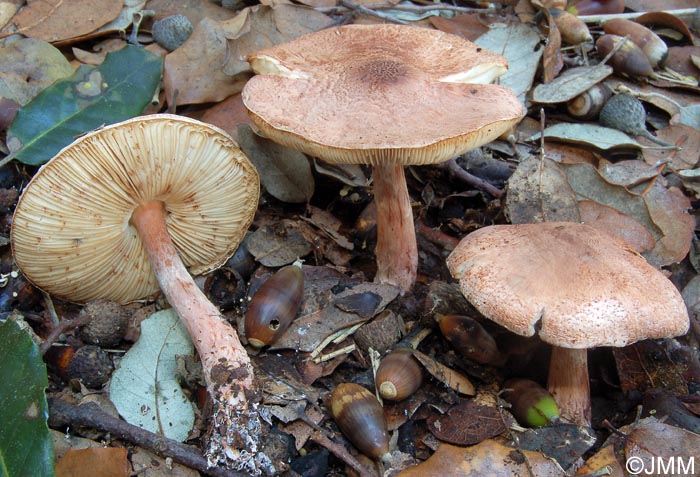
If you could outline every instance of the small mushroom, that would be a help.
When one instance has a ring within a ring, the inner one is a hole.
[[[440,163],[496,139],[521,119],[522,108],[518,99],[509,88],[488,84],[507,70],[506,59],[459,37],[432,29],[399,25],[381,24],[377,25],[350,25],[322,30],[255,53],[248,57],[252,70],[259,74],[248,81],[242,93],[244,103],[254,123],[264,135],[279,143],[332,163],[368,164],[373,166],[374,193],[377,209],[376,282],[398,285],[404,293],[412,288],[417,274],[418,253],[412,213],[403,166]]]
[[[447,258],[447,265],[453,276],[459,280],[463,294],[483,315],[515,333],[525,336],[539,335],[542,340],[553,345],[547,386],[559,405],[562,416],[578,424],[590,424],[590,399],[586,349],[602,346],[624,346],[643,339],[672,337],[687,333],[689,325],[688,313],[682,297],[672,282],[639,255],[614,238],[588,225],[550,222],[534,224],[487,226],[466,236]]]
[[[84,302],[100,298],[124,304],[153,295],[160,288],[185,325],[200,356],[214,412],[211,443],[223,452],[236,454],[236,443],[248,447],[242,456],[255,455],[257,435],[248,429],[259,429],[258,415],[247,406],[246,391],[253,389],[253,370],[248,356],[235,331],[195,284],[190,274],[201,274],[219,267],[233,254],[250,224],[256,211],[259,189],[258,173],[232,139],[220,129],[188,118],[165,114],[140,117],[105,127],[81,137],[62,150],[36,173],[20,197],[13,219],[11,237],[15,261],[28,279],[46,292],[74,302]]]

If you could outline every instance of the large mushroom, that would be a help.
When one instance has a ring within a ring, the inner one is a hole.
[[[397,285],[405,292],[411,289],[416,279],[418,256],[412,211],[402,166],[440,163],[496,139],[511,128],[521,117],[522,107],[514,93],[505,87],[488,84],[507,70],[506,59],[457,36],[426,28],[382,24],[378,25],[351,25],[322,30],[252,54],[248,59],[256,75],[248,81],[242,93],[243,101],[254,123],[262,134],[279,143],[332,163],[372,164],[375,201],[377,208],[376,281]]]
[[[13,219],[11,238],[15,262],[30,281],[46,292],[73,302],[84,302],[99,298],[125,303],[151,296],[160,288],[187,328],[201,359],[208,390],[214,403],[209,461],[215,462],[224,451],[235,460],[246,461],[256,451],[259,419],[254,409],[249,409],[245,392],[253,389],[253,372],[249,358],[234,329],[195,284],[190,274],[201,274],[219,267],[233,254],[252,221],[257,206],[259,187],[258,173],[232,139],[222,130],[198,121],[178,116],[165,114],[140,117],[106,127],[83,136],[62,150],[36,173],[21,195]]]
[[[539,335],[542,340],[553,345],[547,385],[560,406],[562,416],[582,425],[590,425],[590,398],[587,363],[587,349],[602,346],[622,347],[643,339],[672,337],[687,333],[689,318],[683,299],[673,283],[637,253],[612,236],[583,223],[551,223],[487,226],[466,236],[448,257],[447,264],[453,276],[459,280],[462,293],[483,315],[513,332],[525,336]]]

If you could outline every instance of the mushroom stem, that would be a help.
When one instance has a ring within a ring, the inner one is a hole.
[[[182,262],[167,230],[165,205],[160,201],[149,201],[135,209],[131,217],[131,222],[138,232],[161,289],[171,306],[176,310],[187,330],[199,354],[208,391],[213,403],[212,434],[210,441],[210,453],[219,454],[223,451],[234,460],[241,453],[232,447],[235,438],[243,437],[236,447],[242,444],[254,455],[257,448],[257,440],[260,424],[256,412],[249,411],[245,392],[254,390],[253,370],[249,357],[232,326],[224,320],[220,312],[207,298],[195,283]],[[252,432],[251,427],[257,429],[258,433]],[[212,450],[211,445],[220,446]]]
[[[378,164],[373,166],[373,180],[375,200],[377,208],[377,241],[376,250],[377,272],[375,278],[376,282],[395,285],[401,288],[402,292],[410,291],[415,282],[417,274],[418,253],[412,211],[404,173],[403,166],[395,164]]]
[[[590,426],[591,418],[590,391],[586,349],[574,349],[554,346],[551,354],[548,381],[548,390],[554,397],[560,409],[561,414],[565,419],[582,426]]]

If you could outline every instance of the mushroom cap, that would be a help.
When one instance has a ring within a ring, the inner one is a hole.
[[[552,222],[548,223],[488,226],[466,236],[448,257],[447,265],[453,276],[459,280],[462,293],[484,316],[512,331],[524,336],[538,334],[547,343],[566,348],[589,348],[599,346],[624,346],[643,339],[677,336],[688,332],[689,318],[685,304],[678,290],[662,273],[648,264],[644,258],[615,238],[588,225]]]
[[[328,29],[304,35],[292,41],[259,51],[248,58],[252,68],[258,74],[248,81],[242,93],[244,103],[254,123],[262,133],[277,142],[333,163],[380,163],[425,164],[442,162],[494,140],[520,120],[522,107],[516,95],[508,88],[487,84],[508,70],[505,59],[457,36],[432,29],[399,25],[382,24],[378,25],[351,25]]]
[[[15,262],[31,282],[49,293],[74,302],[83,302],[98,298],[127,303],[154,294],[159,287],[136,229],[130,223],[132,212],[141,204],[158,199],[165,204],[167,228],[185,266],[195,275],[212,270],[224,263],[235,251],[251,222],[257,207],[259,184],[257,172],[232,139],[223,130],[195,120],[173,115],[161,114],[135,118],[94,131],[78,139],[62,150],[38,171],[22,193],[14,214],[11,237]]]

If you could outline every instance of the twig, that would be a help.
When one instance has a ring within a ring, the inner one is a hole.
[[[318,431],[315,431],[310,438],[312,440],[325,448],[330,452],[356,471],[361,477],[376,477],[375,473],[370,471],[346,450],[345,447],[329,439],[325,434]]]
[[[56,398],[50,398],[49,403],[50,416],[49,421],[50,426],[62,430],[67,427],[84,426],[103,432],[111,434],[112,437],[124,440],[149,450],[164,457],[169,457],[181,464],[213,477],[245,477],[247,474],[217,467],[207,468],[207,460],[197,448],[163,437],[114,417],[102,411],[94,404],[88,404],[76,406]]]
[[[457,164],[455,159],[450,159],[437,166],[445,169],[457,178],[474,187],[490,194],[495,198],[501,198],[504,192],[488,182],[478,177],[473,175],[465,170]]]
[[[389,15],[381,13],[354,2],[350,0],[340,0],[340,4],[345,7],[351,10],[372,16],[394,23],[405,25],[410,25],[410,23],[393,17]]]
[[[638,18],[648,12],[641,11],[643,12],[638,12],[614,14],[586,15],[578,16],[578,18],[586,23],[602,23],[608,20],[617,18],[632,19]],[[681,19],[685,19],[682,17],[692,17],[698,9],[696,8],[689,8],[685,9],[665,10],[658,12],[660,13],[665,13],[673,15]]]
[[[40,345],[40,351],[43,356],[53,344],[59,339],[60,335],[70,330],[87,324],[93,318],[88,314],[84,314],[73,320],[63,320],[58,323]]]

